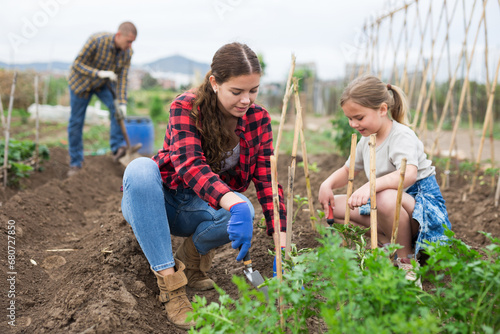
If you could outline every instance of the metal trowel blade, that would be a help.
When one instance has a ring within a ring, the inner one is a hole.
[[[244,270],[244,272],[246,276],[253,286],[265,294],[266,300],[268,300],[268,290],[267,286],[259,287],[259,286],[265,282],[264,279],[257,269],[254,271]]]

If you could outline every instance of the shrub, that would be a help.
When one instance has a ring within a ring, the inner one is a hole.
[[[28,161],[30,158],[34,157],[34,153],[36,146],[34,142],[30,140],[19,141],[14,139],[9,140],[8,160],[7,162],[9,167],[7,176],[9,185],[18,185],[21,178],[28,177],[33,168]],[[44,145],[39,145],[39,155],[40,161],[49,159],[49,149]],[[0,141],[0,166],[3,166],[5,157],[4,158],[5,141]]]
[[[358,142],[361,136],[359,133],[349,126],[349,122],[348,118],[342,115],[335,119],[331,121],[334,128],[335,134],[334,139],[334,143],[339,153],[343,156],[347,156],[350,154],[351,142],[351,136],[355,132]]]

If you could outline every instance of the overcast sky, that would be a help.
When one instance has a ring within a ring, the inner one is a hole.
[[[388,9],[401,6],[404,0],[352,0],[348,1],[328,0],[137,0],[108,1],[103,0],[27,0],[18,1],[0,0],[0,62],[19,63],[54,60],[71,62],[91,33],[102,31],[115,32],[119,23],[129,20],[136,24],[139,36],[133,46],[134,52],[133,63],[140,64],[178,53],[194,60],[210,63],[214,52],[223,44],[234,41],[246,43],[257,53],[262,53],[267,64],[267,78],[271,80],[286,78],[292,52],[297,56],[297,62],[316,62],[319,78],[330,79],[343,76],[345,63],[353,60],[352,47],[357,45],[361,28],[367,19],[382,16]],[[499,30],[489,32],[491,37],[497,40],[489,47],[494,50],[499,48]],[[500,8],[494,8],[496,17],[489,20],[499,22]]]

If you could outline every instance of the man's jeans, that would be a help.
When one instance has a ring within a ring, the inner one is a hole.
[[[124,138],[120,127],[115,118],[115,110],[113,98],[111,91],[106,85],[98,91],[93,91],[90,93],[88,98],[78,97],[70,88],[70,95],[71,115],[69,120],[68,129],[69,150],[70,160],[70,166],[76,166],[81,167],[84,158],[83,155],[83,128],[85,119],[86,109],[93,94],[96,94],[101,101],[106,105],[110,113],[110,147],[112,152],[116,152],[118,148],[125,145]]]
[[[124,174],[123,185],[122,212],[125,219],[131,226],[141,248],[153,270],[158,271],[175,266],[171,241],[171,235],[186,237],[192,236],[195,246],[200,254],[205,255],[212,249],[230,242],[227,230],[227,224],[230,218],[230,212],[224,209],[217,210],[209,206],[207,202],[198,197],[191,189],[169,190],[163,184],[158,166],[152,159],[143,157],[133,160],[127,167]],[[236,193],[249,204],[253,221],[254,213],[254,208],[248,199],[240,193]]]

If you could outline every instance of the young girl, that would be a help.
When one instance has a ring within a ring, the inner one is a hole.
[[[404,184],[405,190],[403,194],[398,233],[396,242],[404,247],[397,251],[397,262],[399,267],[407,271],[407,279],[416,280],[410,260],[425,245],[425,241],[436,241],[447,240],[443,225],[451,227],[444,201],[435,177],[435,168],[424,152],[423,144],[408,126],[408,108],[405,95],[400,88],[384,83],[374,76],[362,76],[351,82],[342,94],[340,104],[351,127],[360,132],[362,136],[357,146],[355,161],[355,174],[363,170],[368,178],[370,174],[369,136],[376,133],[376,193],[378,232],[378,241],[383,244],[390,242],[396,206],[397,187],[399,183],[401,162],[403,158],[407,159]],[[334,217],[337,222],[343,222],[346,206],[346,195],[333,195],[332,190],[347,185],[350,159],[323,182],[319,191],[319,201],[327,213],[330,205],[334,210]],[[350,209],[350,222],[365,227],[370,227],[370,186],[368,182],[352,193],[347,203]]]
[[[195,323],[185,321],[186,314],[193,309],[185,293],[185,285],[197,290],[212,289],[214,282],[205,274],[211,266],[214,255],[214,248],[232,242],[232,248],[240,250],[236,260],[242,260],[250,248],[253,229],[254,209],[248,198],[241,194],[253,182],[266,220],[268,236],[273,234],[273,208],[270,163],[270,157],[273,153],[271,119],[267,111],[254,103],[260,86],[261,68],[257,56],[248,46],[238,43],[223,45],[214,55],[210,70],[201,86],[194,91],[184,92],[173,101],[163,147],[153,159],[139,158],[130,163],[124,173],[122,207],[123,215],[132,227],[135,235],[156,277],[160,291],[160,301],[164,304],[168,320],[179,328],[188,329]],[[280,240],[283,245],[286,240],[286,216],[282,189],[280,185]],[[186,237],[185,241],[173,255],[170,235]]]

